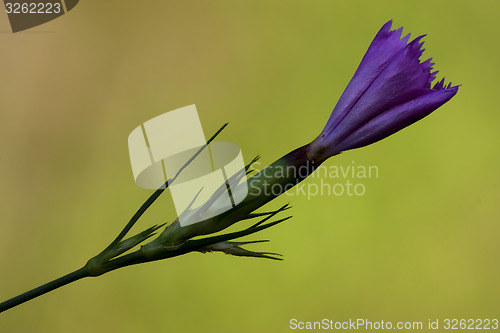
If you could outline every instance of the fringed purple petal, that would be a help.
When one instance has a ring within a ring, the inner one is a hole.
[[[365,146],[383,139],[414,123],[428,115],[452,98],[458,91],[458,86],[451,87],[448,85],[449,88],[429,90],[426,94],[420,96],[405,103],[390,109],[369,121],[368,123],[354,131],[351,135],[341,142],[335,148],[335,154],[348,149],[353,149]]]
[[[426,65],[424,71],[418,59],[422,55],[420,39],[424,36],[420,36],[415,39],[396,55],[379,74],[368,88],[364,92],[338,125],[330,136],[332,145],[349,135],[357,128],[361,126],[374,117],[392,107],[419,96],[426,92],[425,86],[428,86],[431,75]]]
[[[357,101],[364,92],[378,76],[396,54],[405,48],[410,35],[408,35],[401,39],[402,28],[395,31],[390,30],[393,21],[389,21],[382,27],[375,37],[368,49],[352,79],[333,110],[332,114],[325,127],[325,132],[330,132],[336,127]]]
[[[438,72],[433,70],[432,57],[420,63],[420,58],[424,50],[422,39],[425,35],[416,38],[408,44],[409,35],[400,40],[402,28],[390,32],[391,20],[381,28],[371,44],[355,74],[334,109],[325,127],[321,133],[311,144],[311,156],[321,159],[337,154],[343,151],[372,143],[396,132],[425,116],[443,104],[456,94],[458,87],[445,86],[444,79],[436,83],[431,89],[431,84],[435,79]]]

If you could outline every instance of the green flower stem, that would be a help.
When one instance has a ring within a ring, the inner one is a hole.
[[[230,240],[246,236],[268,228],[280,223],[290,218],[288,217],[264,224],[269,219],[288,208],[288,204],[273,212],[257,214],[250,214],[255,210],[297,184],[313,172],[315,167],[310,165],[310,161],[307,156],[308,145],[300,148],[286,155],[249,180],[249,192],[246,199],[232,210],[202,222],[182,227],[177,220],[167,227],[159,237],[128,254],[123,254],[140,244],[156,233],[164,224],[151,227],[125,240],[123,239],[142,215],[177,177],[182,170],[225,128],[225,123],[198,151],[179,171],[175,176],[152,194],[138,210],[120,233],[100,254],[89,260],[84,267],[41,286],[6,301],[0,304],[0,313],[56,289],[86,277],[95,277],[120,268],[132,265],[175,257],[195,251],[204,253],[218,251],[233,255],[281,260],[276,254],[265,252],[254,252],[244,249],[238,246],[254,242],[227,242]],[[241,220],[252,218],[260,216],[268,216],[244,230],[204,238],[190,239],[196,236],[216,233]],[[294,172],[283,175],[282,169],[290,166],[305,169],[298,177]],[[278,184],[284,191],[270,193],[262,192],[265,188]]]
[[[10,299],[4,302],[0,303],[0,313],[23,303],[56,289],[86,277],[90,276],[86,266],[75,271],[50,282]]]
[[[164,246],[154,241],[143,246],[138,250],[110,260],[106,259],[103,260],[101,255],[98,255],[87,262],[87,264],[82,268],[55,280],[8,300],[0,304],[0,313],[56,289],[86,277],[95,277],[120,268],[142,263],[166,259],[196,251],[201,252],[206,252],[208,247],[237,238],[243,237],[260,231],[266,229],[289,219],[290,217],[285,218],[264,224],[263,223],[278,213],[287,209],[287,206],[283,206],[261,221],[246,229],[239,231],[221,235],[192,240],[188,240],[177,246]],[[249,251],[245,251],[246,256],[261,257],[275,259],[276,258]],[[216,247],[208,251],[217,251]],[[239,249],[241,252],[246,250]]]
[[[162,254],[151,257],[144,252],[142,248],[136,251],[118,258],[102,263],[95,260],[98,256],[92,259],[83,267],[75,271],[36,288],[0,303],[0,313],[59,288],[71,283],[87,277],[95,277],[120,268],[136,264],[174,257],[194,251],[192,247],[188,247],[183,249],[177,249],[173,251],[163,251]]]

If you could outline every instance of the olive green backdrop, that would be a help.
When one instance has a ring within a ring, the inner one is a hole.
[[[150,192],[134,185],[126,140],[132,129],[154,116],[185,105],[196,103],[207,137],[227,121],[230,125],[217,140],[240,144],[246,161],[261,154],[260,168],[317,136],[377,31],[389,18],[414,36],[427,33],[424,58],[434,57],[439,76],[462,86],[455,98],[424,120],[375,145],[345,153],[328,161],[326,166],[377,165],[380,177],[354,181],[363,183],[367,192],[362,196],[283,196],[268,205],[270,210],[290,201],[294,218],[251,239],[270,239],[272,243],[256,245],[251,248],[284,253],[284,262],[195,253],[165,261],[122,269],[98,278],[88,278],[0,314],[0,332],[30,332],[289,332],[292,317],[301,321],[367,319],[374,321],[423,321],[450,318],[491,318],[499,316],[500,189],[498,144],[500,140],[498,102],[500,5],[498,1],[116,1],[83,1],[65,16],[25,32],[11,34],[5,12],[0,13],[0,296],[2,301],[78,268],[107,245]],[[140,227],[173,219],[173,205],[167,194],[147,213]],[[319,177],[305,184],[320,183]]]

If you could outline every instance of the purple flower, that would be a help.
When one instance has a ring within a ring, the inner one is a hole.
[[[334,109],[325,127],[321,133],[311,144],[308,155],[312,160],[322,161],[343,151],[366,146],[389,136],[426,116],[452,98],[458,92],[458,86],[444,85],[444,79],[436,83],[431,88],[431,82],[435,79],[437,72],[431,72],[433,64],[430,59],[421,63],[419,59],[423,52],[421,39],[425,36],[420,36],[408,43],[410,34],[401,38],[402,28],[390,31],[392,21],[388,21],[380,30],[372,42],[353,77]]]

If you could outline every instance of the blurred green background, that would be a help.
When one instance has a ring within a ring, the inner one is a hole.
[[[75,9],[58,19],[28,31],[12,34],[5,13],[0,14],[0,213],[0,297],[2,301],[80,267],[112,239],[151,191],[138,188],[133,181],[126,139],[133,128],[158,114],[195,103],[207,136],[228,121],[230,125],[217,140],[240,144],[246,161],[261,154],[260,168],[316,137],[377,31],[389,18],[413,36],[427,34],[423,60],[433,56],[442,77],[462,86],[456,97],[428,118],[373,146],[345,153],[328,161],[326,166],[376,165],[380,177],[361,181],[366,187],[365,196],[283,196],[266,206],[270,210],[290,201],[294,218],[251,239],[272,239],[270,244],[255,245],[252,249],[284,253],[284,262],[195,253],[161,262],[126,268],[100,277],[80,281],[1,314],[0,332],[288,332],[290,318],[302,321],[365,319],[373,321],[423,321],[450,318],[491,318],[499,316],[500,189],[498,144],[500,140],[498,102],[500,2],[496,1],[201,1],[82,1]],[[140,227],[173,219],[173,207],[167,195],[147,213]]]

